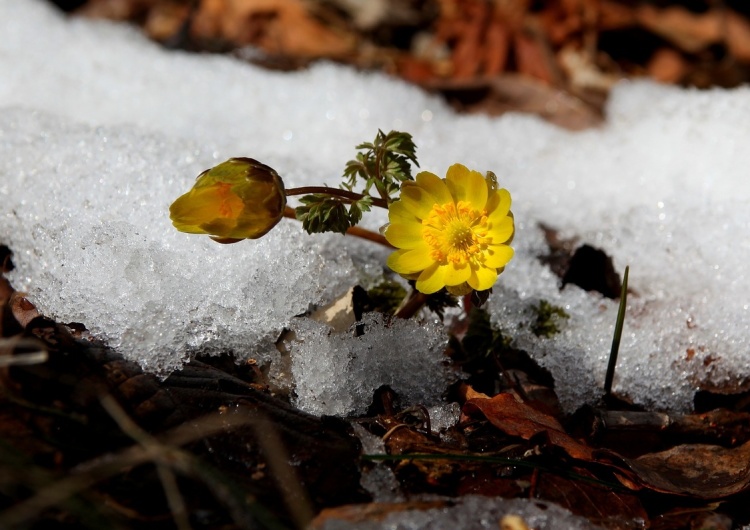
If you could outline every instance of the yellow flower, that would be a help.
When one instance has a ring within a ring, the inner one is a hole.
[[[398,249],[388,258],[388,267],[409,279],[416,279],[416,290],[426,294],[434,293],[444,287],[453,294],[467,294],[472,290],[483,291],[491,288],[497,280],[498,275],[513,256],[514,251],[509,245],[514,233],[513,215],[510,211],[511,197],[506,189],[498,189],[493,175],[484,176],[459,164],[449,167],[445,180],[429,172],[420,172],[414,180],[402,183],[400,198],[389,206],[389,224],[385,231],[385,238]]]
[[[284,184],[278,174],[271,168],[255,160],[248,158],[233,158],[200,174],[191,190],[177,199],[170,207],[170,217],[176,229],[183,232],[198,234],[208,234],[219,243],[230,243],[245,239],[254,239],[263,236],[277,224],[283,216],[286,204]]]

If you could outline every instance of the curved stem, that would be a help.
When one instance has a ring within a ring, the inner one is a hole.
[[[364,195],[346,190],[324,186],[302,186],[304,187],[288,188],[285,192],[287,197],[289,196],[310,194],[319,193],[339,197],[353,201],[357,201],[363,198]],[[386,209],[388,208],[387,201],[381,198],[371,197],[373,205]]]
[[[387,241],[385,237],[378,233],[356,226],[354,226],[347,229],[346,233],[350,235],[371,241],[387,247],[391,249],[395,248]],[[284,213],[285,217],[296,220],[296,216],[295,211],[292,207],[286,206]]]
[[[419,311],[425,304],[429,296],[414,289],[406,298],[398,309],[395,314],[396,317],[407,319],[411,317]]]

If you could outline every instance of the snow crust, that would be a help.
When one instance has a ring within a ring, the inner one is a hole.
[[[425,337],[437,324],[391,328],[372,322],[372,338],[333,337],[298,315],[335,298],[357,283],[373,283],[384,273],[387,250],[336,235],[306,236],[293,221],[285,220],[263,239],[227,246],[172,230],[167,207],[203,170],[232,156],[249,156],[275,167],[288,186],[327,183],[335,186],[355,144],[373,138],[377,128],[406,130],[414,135],[422,168],[441,174],[454,162],[495,173],[514,198],[516,254],[487,303],[493,320],[553,374],[564,407],[569,411],[600,396],[617,309],[616,303],[570,285],[561,291],[557,277],[537,258],[547,252],[540,222],[607,252],[619,273],[629,264],[631,293],[614,390],[641,404],[663,410],[689,410],[696,388],[740,391],[750,386],[749,316],[750,200],[750,151],[742,144],[750,135],[750,93],[749,89],[697,91],[640,83],[623,83],[613,91],[603,128],[577,133],[564,132],[533,117],[512,115],[496,118],[456,115],[439,100],[396,80],[324,63],[294,74],[266,72],[230,58],[163,51],[132,29],[103,22],[68,19],[36,0],[0,0],[0,241],[14,251],[12,280],[46,315],[64,322],[80,322],[145,368],[162,374],[177,369],[191,353],[231,351],[240,359],[255,358],[266,364],[279,360],[274,343],[284,328],[298,326],[306,341],[290,350],[299,407],[312,412],[344,415],[361,411],[376,387],[395,378],[404,396],[435,406],[449,381],[437,351],[444,336]],[[559,335],[543,340],[529,333],[530,308],[544,298],[569,312]],[[366,216],[365,225],[375,229],[387,220],[383,211]],[[358,347],[359,366],[347,361]]]

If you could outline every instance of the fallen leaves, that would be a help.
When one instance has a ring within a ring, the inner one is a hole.
[[[688,495],[703,499],[717,499],[745,491],[750,484],[750,442],[731,448],[710,444],[681,444],[664,451],[643,454],[635,458],[625,458],[611,451],[598,449],[567,434],[557,419],[517,399],[510,393],[503,393],[492,397],[478,397],[467,400],[463,407],[464,421],[481,414],[494,426],[506,434],[534,442],[539,446],[550,445],[565,451],[571,458],[588,463],[606,466],[628,487],[635,490],[646,488],[657,492],[678,495]],[[690,420],[681,419],[682,424],[691,424]]]
[[[716,499],[729,496],[747,490],[750,483],[750,441],[738,447],[730,448],[705,444],[683,444],[662,452],[646,454],[635,459],[624,460],[643,486],[658,492],[693,496],[702,499]]]
[[[603,103],[611,87],[620,79],[643,75],[662,82],[692,84],[698,86],[733,86],[750,78],[750,22],[745,15],[721,3],[705,5],[705,10],[671,1],[629,3],[612,0],[557,0],[549,2],[494,0],[380,0],[369,2],[333,0],[87,0],[77,13],[139,23],[151,37],[170,46],[200,51],[246,50],[241,56],[262,65],[277,68],[299,68],[318,58],[331,59],[360,68],[383,70],[445,95],[461,111],[497,114],[511,110],[534,113],[570,130],[598,125]]]
[[[551,444],[562,449],[573,458],[590,461],[593,459],[593,450],[567,434],[562,426],[555,418],[519,401],[511,393],[505,393],[489,398],[479,398],[467,400],[463,408],[463,413],[469,416],[478,412],[497,428],[509,435],[529,440],[542,434],[546,436]]]
[[[293,56],[305,59],[322,57],[341,58],[353,52],[356,40],[351,32],[338,29],[335,25],[322,23],[315,18],[315,14],[311,7],[297,0],[256,0],[252,1],[222,0],[203,0],[194,15],[191,29],[193,37],[199,40],[225,40],[237,46],[251,45],[259,48],[271,56]]]

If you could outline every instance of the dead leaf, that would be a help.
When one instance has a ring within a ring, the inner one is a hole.
[[[681,54],[673,49],[664,47],[659,49],[653,54],[646,67],[650,77],[662,83],[677,83],[687,74],[688,64]]]
[[[750,485],[750,441],[736,448],[727,448],[715,445],[695,444],[686,444],[677,446],[666,451],[644,455],[636,459],[622,459],[645,487],[659,492],[693,496],[702,499],[717,499],[741,492]]]
[[[541,81],[517,74],[505,74],[489,78],[475,78],[468,80],[441,80],[422,85],[426,88],[442,92],[460,111],[486,114],[494,116],[501,115],[507,112],[522,112],[535,114],[556,125],[571,130],[581,130],[597,126],[602,122],[601,112],[598,108],[571,94],[549,85]]]
[[[8,302],[12,314],[19,324],[24,328],[35,318],[39,316],[40,314],[36,308],[26,297],[26,293],[17,292],[13,292]]]
[[[632,529],[634,521],[639,521],[643,527],[648,526],[648,515],[637,496],[629,492],[620,492],[575,478],[569,478],[553,474],[545,473],[538,478],[536,493],[537,497],[561,505],[577,515],[585,517],[595,524],[611,529]],[[595,478],[586,469],[574,468],[575,473],[591,478]]]
[[[352,52],[356,43],[355,37],[349,33],[317,21],[306,8],[307,4],[297,0],[204,0],[195,14],[192,29],[193,35],[200,39],[220,39],[227,40],[237,45],[254,45],[272,55],[288,55],[307,58],[320,57],[341,57]]]
[[[711,11],[701,14],[695,14],[682,7],[677,6],[659,9],[649,5],[643,5],[636,8],[636,18],[643,27],[657,34],[676,45],[684,51],[694,53],[704,49],[709,46],[720,41],[723,33],[721,16],[718,11]]]
[[[518,33],[514,36],[513,43],[515,54],[515,59],[518,70],[521,73],[550,84],[557,82],[557,86],[562,86],[559,82],[561,79],[558,68],[548,44],[539,36],[543,33],[539,31],[532,33]]]
[[[470,416],[480,413],[494,426],[509,435],[520,437],[527,440],[542,433],[546,433],[551,444],[561,448],[572,457],[587,461],[593,460],[593,449],[567,434],[560,423],[553,417],[543,413],[523,403],[518,402],[513,396],[507,393],[502,393],[490,399],[472,399],[467,401],[461,413]]]
[[[750,23],[747,19],[732,11],[727,10],[725,19],[726,27],[725,41],[731,55],[739,61],[746,62],[750,62]]]

